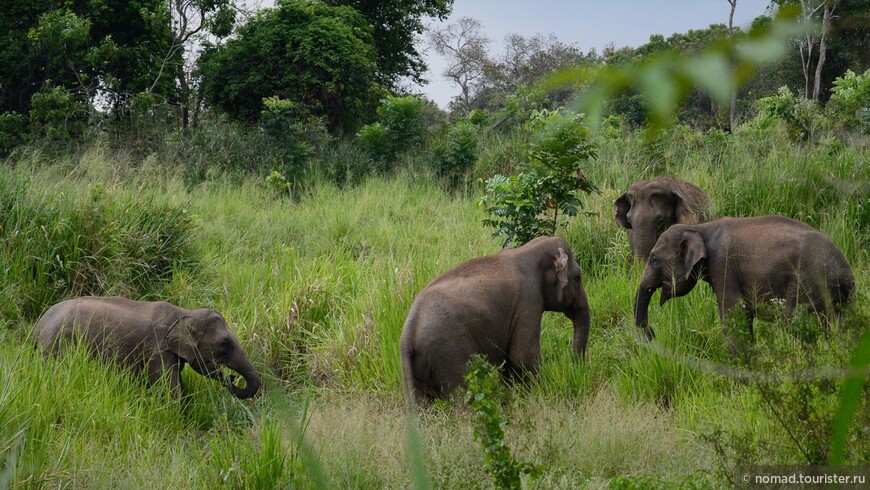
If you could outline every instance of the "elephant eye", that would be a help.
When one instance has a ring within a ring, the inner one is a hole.
[[[221,353],[225,353],[229,351],[231,348],[231,343],[229,339],[224,339],[217,347],[217,352]]]

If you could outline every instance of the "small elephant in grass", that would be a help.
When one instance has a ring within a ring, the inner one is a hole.
[[[687,182],[668,177],[659,177],[652,180],[636,182],[614,202],[614,211],[616,223],[627,230],[630,246],[635,256],[646,259],[661,234],[672,225],[681,223],[690,224],[705,222],[709,219],[709,198],[701,189]]]
[[[758,302],[777,298],[785,301],[787,316],[799,304],[807,304],[812,311],[824,314],[826,321],[851,299],[855,286],[853,272],[842,252],[830,238],[805,223],[781,216],[763,216],[744,218],[723,218],[703,224],[672,226],[661,235],[651,252],[638,288],[635,303],[635,321],[644,331],[648,339],[653,339],[653,331],[648,324],[648,308],[652,294],[658,287],[662,289],[660,303],[687,294],[701,278],[710,284],[716,297],[721,321],[725,326],[728,313],[742,298],[745,302],[750,339],[753,334],[752,326]],[[732,352],[737,353],[736,345],[728,338]]]
[[[566,242],[559,237],[539,237],[520,247],[503,251],[494,255],[473,259],[451,269],[434,279],[414,300],[405,323],[400,342],[404,389],[408,398],[427,402],[436,397],[445,397],[463,383],[468,360],[475,353],[484,354],[490,363],[498,364],[505,360],[509,374],[535,373],[540,359],[541,320],[544,311],[562,312],[573,321],[573,352],[579,358],[584,357],[590,325],[590,311],[582,282],[580,268]]]
[[[64,301],[53,306],[45,312],[36,325],[34,333],[44,352],[56,354],[76,336],[80,336],[88,346],[105,361],[116,362],[137,372],[146,371],[150,383],[156,382],[161,376],[168,375],[174,395],[182,395],[184,391],[180,374],[185,364],[189,364],[196,372],[219,381],[237,397],[243,399],[252,397],[261,387],[260,375],[246,356],[236,336],[231,332],[222,316],[211,308],[189,310],[164,302],[141,302],[119,297],[82,297]],[[220,369],[226,366],[242,376],[246,382],[243,388],[238,387]]]

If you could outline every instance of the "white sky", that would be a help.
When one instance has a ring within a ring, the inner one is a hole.
[[[727,24],[730,6],[727,0],[527,0],[455,0],[451,16],[443,22],[429,24],[434,27],[452,23],[463,17],[473,17],[482,23],[484,32],[491,41],[490,52],[500,54],[504,46],[502,41],[506,35],[516,33],[527,37],[539,34],[546,36],[552,33],[563,43],[576,46],[585,53],[594,47],[599,53],[611,42],[616,48],[628,46],[636,47],[647,42],[651,34],[661,34],[667,37],[675,33],[684,33],[691,29],[701,29],[716,23]],[[442,75],[447,63],[422,42],[420,46],[429,67],[427,78],[430,82],[419,90],[443,108],[459,90],[451,86]],[[764,13],[771,0],[737,0],[734,24],[746,29],[754,18]]]

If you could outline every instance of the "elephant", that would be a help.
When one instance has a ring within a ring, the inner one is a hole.
[[[541,320],[544,311],[562,312],[573,321],[573,351],[576,358],[584,359],[590,324],[590,310],[581,277],[581,271],[567,243],[560,237],[539,237],[518,248],[504,250],[494,255],[476,258],[456,266],[432,280],[415,298],[410,309],[401,335],[400,344],[403,384],[407,400],[426,403],[447,396],[464,382],[467,362],[473,354],[483,354],[493,365],[505,362],[509,377],[535,374],[540,360]]]
[[[702,190],[690,183],[670,177],[659,177],[652,180],[634,182],[629,189],[615,200],[614,205],[615,222],[627,230],[629,241],[633,254],[637,257],[646,259],[662,232],[672,225],[680,223],[689,224],[705,222],[709,220],[709,198]]]
[[[152,384],[167,374],[173,394],[179,396],[185,393],[180,374],[185,364],[189,364],[198,373],[219,381],[240,400],[254,396],[261,387],[261,377],[244,352],[238,340],[220,314],[211,308],[185,309],[163,301],[143,302],[120,297],[103,297],[87,296],[63,301],[49,308],[38,321],[34,329],[34,336],[45,354],[59,354],[73,338],[80,337],[88,348],[106,362],[114,362],[138,373],[144,372]],[[240,389],[221,369],[224,365],[242,376],[246,385]]]
[[[828,323],[853,296],[855,285],[853,272],[843,253],[830,238],[805,223],[782,216],[766,216],[739,218],[727,217],[701,224],[672,226],[660,236],[650,254],[637,290],[635,302],[635,324],[642,328],[649,341],[655,334],[648,324],[648,307],[654,291],[661,287],[660,304],[691,291],[700,278],[709,283],[717,300],[720,318],[731,350],[737,355],[738,348],[728,336],[727,323],[729,311],[736,306],[741,298],[745,301],[745,314],[748,325],[749,339],[753,337],[753,322],[760,302],[772,299],[784,300],[785,315],[790,315],[798,304],[807,304],[810,310],[822,315]]]

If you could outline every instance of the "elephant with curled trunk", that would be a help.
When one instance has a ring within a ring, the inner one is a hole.
[[[852,270],[842,252],[830,238],[805,223],[781,216],[763,216],[746,218],[724,218],[702,224],[672,226],[662,234],[651,251],[637,291],[635,305],[635,321],[644,331],[648,339],[653,339],[653,332],[648,323],[648,306],[655,290],[662,288],[660,303],[688,294],[700,278],[710,284],[716,297],[721,321],[725,326],[728,312],[743,298],[750,337],[757,305],[764,300],[779,299],[785,301],[785,312],[788,316],[798,304],[807,304],[812,311],[822,314],[828,323],[853,296],[855,284]],[[736,354],[737,349],[729,339],[730,346]]]
[[[239,342],[221,315],[211,308],[185,309],[166,302],[141,302],[119,297],[81,297],[64,301],[53,306],[45,312],[36,325],[34,335],[45,353],[57,354],[76,337],[80,337],[87,346],[107,362],[115,362],[136,372],[145,372],[152,384],[162,376],[168,376],[174,395],[182,395],[184,391],[180,375],[184,365],[188,364],[198,373],[219,381],[239,399],[251,398],[261,387],[260,375],[246,356]],[[245,385],[242,389],[223,373],[222,367],[227,367],[243,377]]]
[[[503,251],[494,255],[473,259],[451,269],[434,279],[414,300],[405,323],[400,342],[404,389],[409,400],[428,401],[437,397],[445,397],[463,383],[468,360],[474,354],[483,354],[493,365],[505,361],[509,374],[536,373],[540,358],[541,320],[544,311],[562,312],[573,321],[573,350],[576,357],[582,358],[585,352],[590,324],[590,311],[582,282],[580,268],[566,242],[559,237],[539,237],[520,247]]]
[[[615,200],[614,207],[615,220],[618,225],[627,229],[630,246],[635,256],[646,259],[661,234],[669,227],[675,224],[691,224],[705,222],[709,219],[709,198],[702,190],[690,183],[670,177],[659,177],[652,180],[634,182],[628,190]]]

